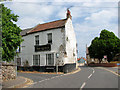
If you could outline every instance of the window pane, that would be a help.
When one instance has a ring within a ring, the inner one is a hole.
[[[48,65],[47,62],[48,58],[47,57],[47,53],[46,56],[46,65]]]
[[[48,43],[52,43],[52,33],[49,33],[48,36]]]
[[[48,63],[50,66],[51,62],[51,54],[48,54]]]
[[[33,55],[33,65],[40,65],[40,55]]]
[[[35,37],[35,45],[39,45],[39,35],[38,35],[36,36]]]
[[[54,62],[54,54],[52,54],[52,60],[51,61],[53,62],[51,62],[53,66]]]
[[[36,64],[37,66],[38,64],[38,55],[36,55],[36,60],[35,58]]]
[[[33,56],[33,66],[34,64],[34,54]]]
[[[40,54],[39,56],[39,66],[40,64]]]
[[[46,54],[46,65],[54,65],[54,54],[53,53],[51,54]],[[47,64],[47,62],[48,62],[48,63]]]

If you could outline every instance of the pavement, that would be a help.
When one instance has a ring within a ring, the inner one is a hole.
[[[120,76],[120,67],[106,67],[106,69],[108,69],[119,74]]]
[[[15,80],[11,80],[2,82],[2,88],[22,88],[24,85],[32,83],[33,81],[29,79],[24,77],[18,76]]]
[[[101,68],[110,72],[112,72],[112,73],[117,75],[120,76],[120,67],[99,67],[97,68]]]

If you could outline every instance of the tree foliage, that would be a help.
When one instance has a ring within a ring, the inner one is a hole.
[[[16,50],[22,41],[22,37],[20,35],[21,29],[15,24],[14,23],[18,21],[18,16],[10,12],[12,11],[6,7],[2,4],[1,3],[2,9],[1,7],[2,11],[2,60],[4,61],[8,61],[8,62],[14,59],[14,57],[16,54]]]
[[[100,36],[101,37],[96,37],[92,40],[91,44],[88,49],[89,51],[90,57],[93,58],[98,58],[100,62],[101,62],[101,61],[105,54],[106,56],[107,54],[107,58],[109,62],[111,61],[114,56],[118,53],[120,53],[120,40],[117,36],[116,37],[114,33],[104,29],[104,30],[101,31]]]

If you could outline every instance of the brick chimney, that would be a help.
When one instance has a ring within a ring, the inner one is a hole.
[[[67,15],[66,13],[67,20],[68,18],[72,19],[71,13],[68,7],[67,11]]]

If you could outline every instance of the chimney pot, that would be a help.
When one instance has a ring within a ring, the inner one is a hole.
[[[71,13],[68,7],[67,12],[67,20],[68,18],[72,19]]]

